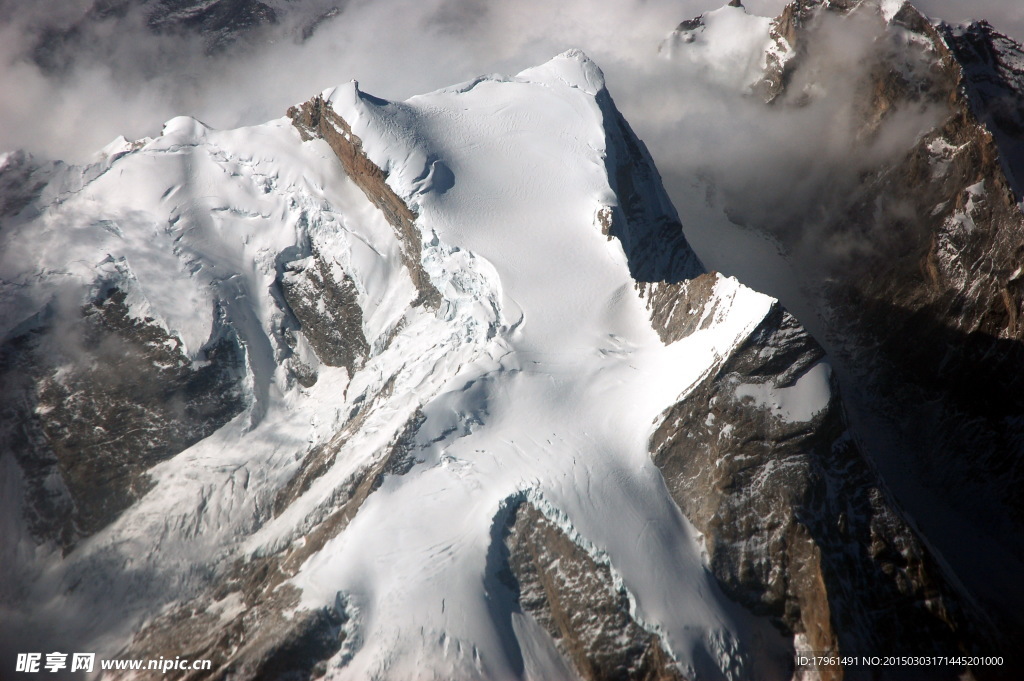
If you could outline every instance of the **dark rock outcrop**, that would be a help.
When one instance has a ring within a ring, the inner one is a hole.
[[[132,318],[125,304],[126,292],[115,283],[101,284],[98,294],[84,307],[66,314],[40,314],[0,349],[0,378],[6,395],[2,435],[4,451],[13,453],[24,471],[29,485],[29,525],[40,538],[54,539],[68,549],[79,539],[102,529],[150,488],[145,471],[211,434],[244,409],[246,404],[240,385],[244,372],[244,352],[230,328],[225,328],[202,349],[203,363],[197,367],[182,353],[180,342],[152,320]]]
[[[321,362],[330,366],[343,366],[349,370],[350,375],[361,366],[369,354],[370,349],[362,329],[362,310],[359,306],[355,284],[349,276],[342,271],[340,279],[332,271],[331,266],[315,248],[313,255],[305,261],[286,264],[280,281],[283,296],[300,325],[300,329]]]
[[[711,272],[677,283],[657,282],[649,284],[640,282],[641,296],[647,296],[647,306],[651,316],[651,323],[663,343],[668,344],[686,337],[696,331],[709,328],[713,322],[718,303],[712,294],[717,277],[717,273]]]
[[[498,577],[503,587],[511,591],[513,604],[524,615],[533,618],[550,637],[555,647],[581,679],[588,681],[681,681],[683,677],[671,657],[662,647],[658,636],[642,628],[631,616],[627,594],[616,586],[609,566],[596,561],[532,503],[524,498],[513,498],[496,519],[493,541],[502,543],[491,548],[504,556]]]
[[[1013,40],[999,33],[987,22],[982,21],[963,26],[938,25],[938,30],[951,55],[959,65],[963,78],[960,85],[975,117],[993,134],[999,153],[1000,163],[1016,196],[1024,195],[1024,107],[1020,104],[1024,91],[1024,49]]]
[[[195,0],[159,0],[149,12],[147,18],[147,26],[156,33],[194,32],[204,36],[208,50],[212,52],[222,49],[244,34],[264,25],[276,23],[278,19],[277,12],[269,5],[259,0],[219,0],[199,2]]]
[[[951,578],[902,515],[849,432],[834,381],[823,362],[824,351],[791,316],[776,304],[757,328],[680,402],[666,411],[650,442],[651,453],[679,507],[705,537],[711,568],[726,593],[758,615],[767,616],[788,635],[801,635],[800,650],[845,653],[885,650],[895,654],[949,654],[953,651],[994,653],[991,626]],[[828,400],[813,413],[789,415],[778,407],[781,391],[807,391],[806,381],[828,380]],[[698,299],[712,274],[685,284],[679,308],[702,309]],[[654,308],[655,323],[664,338],[672,340],[687,333],[672,316],[664,317]],[[842,668],[821,668],[821,679],[843,679]],[[931,678],[959,678],[961,668],[938,671]],[[776,404],[758,402],[757,394],[776,392]],[[678,318],[704,318],[684,312]]]
[[[135,37],[141,22],[154,35],[194,36],[208,54],[221,52],[242,38],[254,36],[261,27],[278,23],[278,13],[269,5],[259,0],[125,0],[95,0],[77,19],[69,23],[44,24],[31,50],[31,59],[50,75],[71,72],[75,65],[84,61],[109,59],[121,46],[112,36]]]

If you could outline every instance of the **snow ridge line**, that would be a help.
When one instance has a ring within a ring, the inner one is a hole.
[[[374,205],[378,207],[395,230],[401,243],[403,258],[419,294],[413,306],[423,305],[433,311],[440,305],[442,297],[422,267],[422,237],[415,224],[418,216],[408,205],[387,183],[387,172],[379,167],[367,156],[361,139],[353,133],[350,125],[334,109],[328,100],[320,95],[298,107],[292,107],[286,112],[305,142],[316,137],[325,140],[340,160],[346,173]]]

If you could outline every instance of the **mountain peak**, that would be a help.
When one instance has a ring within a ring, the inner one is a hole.
[[[552,84],[562,84],[579,89],[590,95],[595,95],[606,88],[603,71],[581,49],[572,48],[556,56],[544,64],[524,70],[517,75],[518,79],[532,82]]]

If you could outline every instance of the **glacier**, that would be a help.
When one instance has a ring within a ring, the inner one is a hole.
[[[680,668],[717,676],[740,638],[773,634],[723,596],[702,559],[701,538],[675,506],[647,452],[647,440],[662,410],[683,395],[762,320],[774,301],[724,277],[715,282],[716,309],[705,328],[666,346],[653,329],[621,243],[603,234],[598,216],[620,208],[607,171],[609,100],[599,68],[577,50],[513,77],[488,77],[395,104],[364,95],[353,82],[325,92],[322,98],[345,120],[393,191],[417,212],[422,251],[414,256],[441,296],[437,311],[411,305],[416,291],[401,257],[402,240],[338,167],[323,140],[303,141],[287,118],[239,130],[216,131],[191,118],[171,119],[158,138],[109,145],[88,165],[39,168],[51,177],[30,208],[5,224],[2,262],[5,292],[15,295],[23,319],[59,296],[83,299],[113,265],[131,281],[128,314],[160,325],[195,363],[219,326],[231,327],[244,351],[246,409],[215,433],[146,471],[153,487],[109,525],[65,548],[36,542],[24,526],[3,547],[3,563],[17,567],[2,601],[10,639],[115,653],[155,613],[204,593],[232,563],[287,550],[322,522],[353,473],[378,461],[400,430],[420,413],[408,444],[408,471],[386,476],[344,530],[328,540],[286,580],[302,595],[292,609],[314,611],[343,601],[356,613],[359,645],[341,648],[327,666],[337,678],[410,677],[424,673],[476,678],[515,676],[486,585],[492,518],[516,494],[540,495],[564,528],[613,568],[637,622],[655,633]],[[352,282],[370,352],[360,366],[328,367],[302,338],[290,346],[281,330],[290,323],[277,283],[284,267],[315,257]],[[272,502],[312,450],[332,443],[336,451],[327,468],[275,516]],[[300,363],[314,367],[316,383],[302,386],[292,369]],[[530,663],[534,679],[551,677],[542,656]],[[22,516],[18,495],[9,495],[5,518]],[[691,276],[701,270],[692,253],[682,272]],[[662,210],[672,210],[660,187],[653,188]],[[5,485],[17,486],[17,474],[8,464]]]

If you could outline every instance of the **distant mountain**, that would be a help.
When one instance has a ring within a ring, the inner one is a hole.
[[[772,207],[754,204],[741,194],[718,193],[722,208],[736,223],[779,240],[803,291],[804,311],[813,310],[832,355],[857,432],[900,500],[1005,633],[1024,641],[1024,595],[1015,578],[1024,568],[1024,540],[1019,490],[1024,453],[1021,426],[1022,296],[1019,284],[1024,238],[1021,192],[1024,92],[1024,49],[983,22],[959,27],[929,20],[907,2],[857,3],[795,1],[770,23],[731,6],[681,27],[669,42],[678,51],[705,49],[721,15],[758,29],[746,48],[764,55],[749,79],[751,94],[768,102],[767,107],[796,115],[842,86],[851,89],[855,106],[834,121],[853,142],[848,151],[849,164],[824,168],[814,196],[779,196]],[[828,43],[840,38],[859,45],[860,63],[841,72],[854,82],[837,84]],[[914,116],[914,137],[885,140]],[[871,148],[881,145],[898,150],[871,161]]]
[[[321,24],[339,15],[345,4],[307,0],[301,3],[254,0],[96,0],[83,6],[79,14],[67,16],[67,12],[33,22],[31,27],[37,35],[29,57],[46,72],[57,73],[68,71],[77,63],[104,62],[129,42],[149,35],[155,37],[175,37],[194,40],[208,54],[216,54],[232,46],[247,45],[257,48],[268,39],[266,29],[276,26],[286,19],[294,40],[301,41],[310,38]]]

